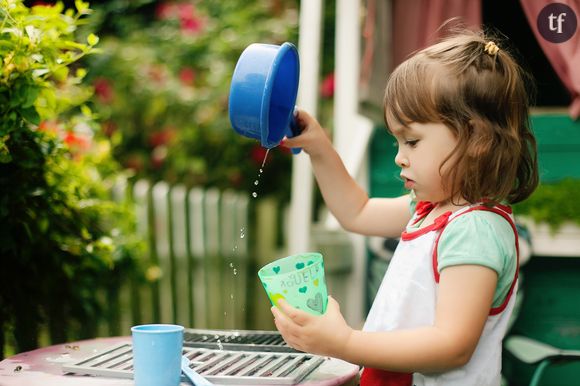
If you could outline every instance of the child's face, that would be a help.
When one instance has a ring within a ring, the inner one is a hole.
[[[452,164],[453,159],[446,162],[444,166],[440,169],[443,162],[457,146],[457,140],[449,128],[441,123],[412,123],[405,127],[395,124],[389,126],[397,141],[398,149],[395,162],[401,169],[401,177],[405,184],[405,189],[413,189],[418,201],[442,202],[450,198],[443,186],[441,174],[445,172],[448,165]]]

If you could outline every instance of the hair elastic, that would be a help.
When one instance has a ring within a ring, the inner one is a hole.
[[[490,41],[485,44],[485,46],[484,51],[488,54],[492,56],[495,56],[498,52],[499,51],[499,47],[492,41]]]

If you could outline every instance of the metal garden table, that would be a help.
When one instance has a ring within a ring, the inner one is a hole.
[[[21,353],[0,362],[0,386],[87,386],[132,385],[134,380],[100,376],[91,376],[75,374],[64,374],[62,366],[77,362],[86,357],[97,355],[115,346],[131,343],[131,337],[113,337],[111,338],[100,338],[45,347],[28,352]],[[301,381],[298,385],[305,386],[318,386],[357,385],[359,368],[360,367],[337,359],[329,358]],[[183,386],[190,384],[182,382]]]

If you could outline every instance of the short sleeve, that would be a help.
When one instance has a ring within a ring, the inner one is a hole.
[[[514,277],[517,266],[517,254],[515,246],[515,235],[513,229],[507,220],[498,214],[487,211],[473,211],[457,217],[450,222],[445,228],[439,241],[437,253],[438,257],[438,271],[440,272],[447,267],[457,265],[479,265],[491,268],[498,273],[498,284],[494,298],[494,306],[501,304],[510,287]]]

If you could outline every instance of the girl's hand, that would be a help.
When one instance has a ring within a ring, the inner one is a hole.
[[[298,147],[303,148],[306,153],[313,157],[317,156],[323,153],[325,149],[332,148],[332,143],[328,135],[316,119],[309,115],[306,111],[298,109],[295,118],[296,125],[301,133],[295,137],[289,138],[285,138],[281,145],[289,148]]]
[[[293,307],[282,299],[277,302],[278,307],[272,306],[271,310],[275,318],[274,320],[277,328],[280,332],[288,345],[293,348],[304,352],[335,357],[340,357],[341,353],[344,354],[353,330],[347,324],[340,312],[339,304],[329,295],[327,309],[325,314],[320,316],[315,316]]]

